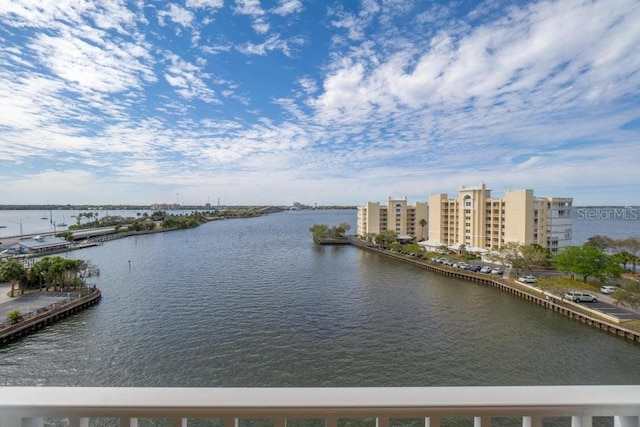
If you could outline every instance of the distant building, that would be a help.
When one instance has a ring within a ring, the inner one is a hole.
[[[555,254],[559,249],[570,245],[572,238],[572,222],[571,218],[572,198],[542,197],[535,197],[533,190],[527,189],[506,192],[502,198],[492,198],[490,190],[482,183],[477,187],[460,187],[457,199],[449,199],[446,193],[429,196],[429,241],[438,242],[447,246],[455,246],[464,245],[468,248],[498,249],[508,242],[516,242],[524,244],[536,243]]]
[[[389,197],[385,206],[377,202],[369,202],[364,206],[358,208],[357,234],[364,237],[372,237],[384,231],[389,230],[395,231],[400,239],[415,238],[419,240],[426,238],[428,229],[426,225],[423,228],[420,224],[421,220],[428,221],[428,212],[427,203],[423,202],[416,202],[412,205],[408,205],[407,198],[397,199],[393,199]]]
[[[34,237],[34,238],[17,242],[13,244],[8,248],[7,253],[15,255],[36,255],[59,251],[67,249],[70,245],[70,243],[64,239],[60,238],[47,238],[39,236]]]
[[[484,251],[501,248],[506,242],[516,242],[524,244],[536,243],[554,253],[560,249],[570,245],[572,240],[572,225],[571,212],[573,199],[556,197],[536,197],[531,189],[512,191],[506,191],[503,197],[494,198],[482,182],[478,187],[460,187],[457,198],[449,198],[447,194],[435,194],[428,197],[428,203],[417,202],[412,206],[408,206],[406,197],[402,199],[388,199],[386,205],[375,202],[370,202],[358,208],[357,234],[369,238],[386,230],[395,230],[400,237],[411,237],[419,240],[428,239],[424,244],[434,249],[441,246],[456,247],[463,245],[470,250]],[[420,226],[420,219],[425,219],[427,223],[425,227]]]

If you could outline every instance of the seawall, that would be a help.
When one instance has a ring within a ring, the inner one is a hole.
[[[484,275],[468,272],[461,270],[458,271],[431,264],[427,261],[418,259],[372,246],[353,237],[350,241],[352,246],[388,257],[440,274],[462,280],[474,282],[495,287],[503,291],[519,297],[553,311],[579,321],[586,325],[594,327],[633,341],[640,342],[640,332],[625,328],[618,324],[604,319],[598,318],[597,315],[588,315],[575,310],[571,308],[557,303],[553,300],[547,297],[541,297],[514,287],[498,279]]]
[[[46,310],[34,316],[17,323],[4,328],[0,329],[0,345],[4,344],[8,342],[38,330],[61,319],[98,303],[101,298],[101,293],[99,289],[95,289],[92,293]]]

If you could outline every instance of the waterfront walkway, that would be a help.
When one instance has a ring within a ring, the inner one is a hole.
[[[23,295],[12,298],[8,296],[10,289],[10,285],[6,284],[0,284],[0,329],[6,320],[8,313],[17,310],[25,316],[30,313],[34,313],[41,309],[69,301],[77,294],[69,292],[40,292]]]
[[[83,295],[77,292],[55,292],[42,291],[7,299],[3,298],[0,304],[0,315],[4,316],[0,325],[0,345],[23,336],[55,322],[60,319],[89,307],[99,302],[101,295],[100,291],[95,288],[90,293]],[[13,324],[6,320],[7,314],[17,309],[22,314],[23,320]]]

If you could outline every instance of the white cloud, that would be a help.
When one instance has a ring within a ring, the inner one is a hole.
[[[300,12],[303,8],[301,0],[279,0],[278,5],[272,11],[273,14],[284,16]]]
[[[202,8],[219,9],[224,6],[224,0],[186,0],[185,5],[189,8]]]
[[[175,54],[168,54],[167,58],[171,63],[166,69],[164,76],[167,82],[175,88],[176,92],[183,97],[188,99],[197,98],[210,103],[214,103],[219,102],[215,96],[215,92],[209,87],[205,81],[209,79],[208,75],[202,71],[201,67],[187,62],[183,60]]]
[[[402,1],[366,2],[329,10],[329,15],[319,17],[329,34],[320,41],[295,27],[304,16],[302,2],[282,0],[264,10],[259,1],[238,1],[225,10],[222,1],[186,0],[185,7],[139,2],[129,11],[121,1],[16,1],[0,2],[0,86],[5,89],[0,100],[0,158],[7,166],[20,161],[24,179],[2,175],[0,185],[13,201],[29,193],[29,201],[56,197],[73,203],[66,194],[77,194],[78,202],[158,202],[164,186],[180,186],[180,196],[215,189],[227,202],[286,203],[310,193],[320,202],[350,203],[384,199],[389,195],[427,195],[432,192],[455,192],[459,185],[484,181],[498,190],[534,187],[537,194],[577,196],[581,200],[602,183],[624,189],[635,183],[638,131],[620,131],[619,126],[640,116],[636,100],[639,84],[640,7],[632,0],[582,2],[577,0],[547,1],[506,7],[498,1],[487,11],[460,18],[455,3],[428,7],[424,14],[415,13],[420,6]],[[242,81],[248,59],[238,53],[251,54],[251,68],[271,60],[283,70],[277,81]],[[220,32],[229,22],[211,21],[212,10],[219,16],[235,13],[232,32]],[[178,24],[164,28],[146,20],[159,6],[162,19]],[[60,185],[62,174],[74,176]],[[471,17],[483,23],[472,28]]]
[[[259,0],[236,0],[234,11],[237,14],[250,16],[253,20],[252,26],[255,32],[259,34],[266,34],[270,29],[270,25],[265,16],[266,14],[265,10],[262,8]]]
[[[102,46],[96,45],[69,34],[64,34],[60,37],[53,37],[46,35],[39,35],[30,46],[31,50],[35,51],[41,63],[45,64],[55,74],[71,84],[80,91],[120,92],[130,88],[141,87],[142,79],[153,80],[153,75],[147,65],[142,62],[123,46],[114,45],[111,41]]]
[[[237,46],[237,50],[245,54],[252,55],[258,55],[263,56],[273,51],[277,50],[281,51],[286,56],[291,56],[291,52],[288,44],[277,35],[272,35],[266,40],[262,43],[254,44],[256,43],[247,43],[241,46]]]
[[[186,9],[180,7],[172,3],[169,6],[169,10],[158,11],[158,16],[162,18],[167,17],[172,21],[185,27],[191,27],[194,20],[194,14],[190,11]]]

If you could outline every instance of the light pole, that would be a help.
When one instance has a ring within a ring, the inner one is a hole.
[[[14,221],[10,220],[10,222],[17,224],[20,226],[20,236],[21,240],[23,236],[23,232],[22,221],[29,218],[30,217],[27,217],[19,219],[19,222]]]

